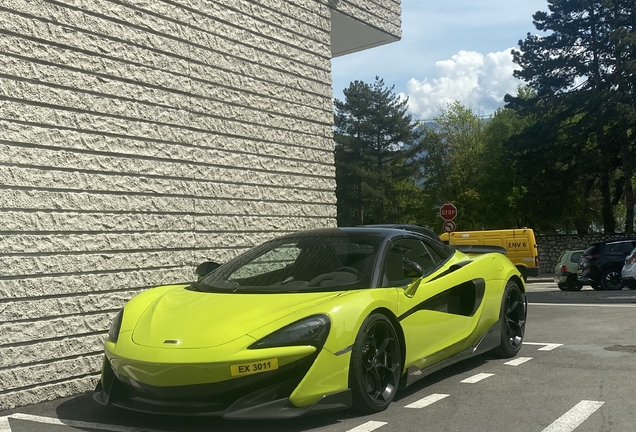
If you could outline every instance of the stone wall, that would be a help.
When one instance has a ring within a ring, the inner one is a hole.
[[[588,235],[536,235],[537,240],[539,255],[540,273],[544,273],[553,274],[556,263],[562,252],[566,250],[585,250],[590,244],[606,241],[630,238],[636,238],[636,235],[614,234],[609,235],[601,234],[590,234]]]
[[[299,229],[336,226],[335,170],[333,161],[330,8],[335,6],[359,21],[399,37],[399,0],[350,1],[306,0],[3,0],[0,16],[0,264],[0,410],[93,389],[101,364],[102,343],[112,317],[131,296],[155,284],[193,280],[193,268],[203,260],[225,261],[260,241]]]

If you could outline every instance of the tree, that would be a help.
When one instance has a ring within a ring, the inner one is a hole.
[[[355,225],[364,223],[405,222],[416,223],[420,190],[417,186],[418,162],[416,157],[419,151],[416,142],[418,135],[417,123],[407,112],[407,100],[399,97],[394,93],[394,86],[386,87],[383,80],[377,77],[373,85],[354,80],[344,92],[345,101],[335,100],[335,129],[336,191],[338,202],[338,222],[340,226]]]
[[[508,107],[521,112],[530,112],[538,118],[537,128],[545,133],[535,135],[534,144],[541,146],[573,156],[569,161],[561,160],[563,168],[571,173],[577,171],[575,163],[587,161],[586,170],[595,174],[594,187],[598,188],[601,198],[601,212],[605,233],[615,232],[615,220],[613,209],[617,202],[624,197],[632,203],[626,205],[628,213],[626,231],[633,230],[633,193],[631,187],[635,165],[632,157],[634,149],[634,118],[634,76],[632,72],[634,53],[634,0],[548,0],[549,12],[538,12],[533,16],[536,29],[549,33],[545,36],[528,34],[525,40],[519,42],[520,51],[513,50],[513,60],[522,67],[514,75],[524,80],[538,93],[532,100],[523,101],[507,95]],[[550,141],[543,144],[539,142],[539,136]],[[517,149],[517,155],[523,155],[522,149]],[[544,158],[547,152],[536,152]],[[532,145],[528,139],[526,150]]]

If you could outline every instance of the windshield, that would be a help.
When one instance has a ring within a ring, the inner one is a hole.
[[[345,290],[369,288],[378,249],[382,241],[382,237],[368,233],[351,233],[335,230],[314,232],[310,235],[287,236],[267,242],[243,254],[219,268],[195,284],[190,288],[202,291],[229,292],[300,292]]]

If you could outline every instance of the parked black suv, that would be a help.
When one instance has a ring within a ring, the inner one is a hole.
[[[578,274],[578,282],[584,285],[591,285],[594,290],[620,290],[624,284],[621,278],[621,271],[626,257],[636,246],[636,239],[634,240],[622,240],[605,242],[593,244],[582,253],[579,263]]]

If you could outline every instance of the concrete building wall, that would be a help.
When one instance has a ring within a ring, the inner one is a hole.
[[[301,229],[336,225],[335,184],[332,145],[331,67],[333,14],[351,19],[392,41],[400,36],[400,4],[393,0],[4,0],[0,8],[0,410],[93,389],[101,366],[102,343],[113,315],[131,296],[155,284],[194,280],[193,267],[207,259],[223,261],[268,238]]]

